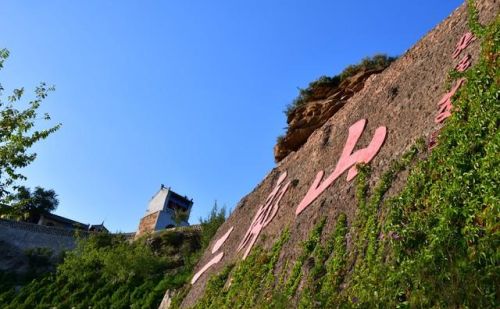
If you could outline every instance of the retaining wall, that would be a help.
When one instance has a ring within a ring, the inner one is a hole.
[[[36,248],[48,248],[53,250],[56,255],[60,253],[61,251],[74,249],[76,244],[74,231],[56,227],[51,227],[21,222],[0,219],[0,240],[18,248],[23,251]],[[85,231],[81,233],[87,234]]]

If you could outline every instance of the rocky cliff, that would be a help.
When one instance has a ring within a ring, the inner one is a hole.
[[[287,116],[287,131],[283,137],[278,139],[278,141],[274,148],[274,153],[275,161],[278,162],[282,160],[291,153],[298,150],[307,140],[312,133],[323,125],[355,94],[363,88],[366,81],[371,75],[381,73],[386,67],[372,69],[361,69],[356,73],[346,78],[337,86],[326,85],[313,87],[311,90],[311,94],[305,103],[292,109]]]
[[[474,96],[490,93],[484,104],[499,104],[493,75],[497,74],[498,30],[486,30],[486,25],[498,20],[499,4],[498,0],[481,0],[462,5],[384,71],[373,75],[366,72],[360,75],[352,96],[339,93],[296,110],[289,125],[305,143],[294,152],[277,150],[277,157],[283,158],[255,189],[242,199],[227,221],[222,225],[196,267],[194,278],[181,306],[220,307],[288,307],[368,306],[380,304],[457,307],[481,304],[492,308],[499,294],[490,288],[498,269],[489,262],[494,257],[476,258],[493,234],[487,227],[492,219],[489,212],[498,199],[478,203],[485,206],[469,211],[470,219],[465,215],[455,216],[463,209],[458,199],[477,189],[472,180],[447,193],[443,184],[437,185],[443,178],[450,184],[476,166],[463,159],[491,153],[479,140],[480,135],[487,140],[498,125],[498,112],[474,130],[490,129],[489,133],[476,133],[479,142],[462,145],[465,138],[452,135],[471,124],[451,102],[461,87],[487,87],[477,91],[471,88],[464,92]],[[491,49],[487,60],[482,61],[481,45]],[[466,289],[466,278],[478,286],[475,291]],[[428,166],[411,171],[414,164],[431,161]],[[447,161],[454,152],[462,154],[461,160]],[[468,229],[477,230],[472,238],[466,235]],[[418,188],[423,189],[413,201],[407,196],[414,196]],[[456,128],[451,133],[445,128],[448,123]],[[355,167],[361,163],[369,163],[369,168]],[[415,189],[400,193],[408,186]],[[462,110],[473,111],[468,104]],[[464,249],[458,253],[452,250],[459,247]],[[466,135],[475,136],[471,128]],[[284,143],[294,144],[289,137]],[[427,229],[419,231],[419,224]],[[467,82],[465,74],[471,74]]]

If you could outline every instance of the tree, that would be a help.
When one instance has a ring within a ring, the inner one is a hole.
[[[11,194],[9,198],[12,209],[11,216],[21,220],[33,223],[37,223],[40,217],[40,215],[49,213],[55,210],[59,203],[57,196],[54,190],[46,190],[40,187],[36,187],[34,191],[32,191],[28,188],[24,186],[17,187],[17,193]]]
[[[202,236],[201,238],[202,248],[207,248],[211,240],[216,233],[219,227],[225,222],[226,218],[226,210],[225,206],[219,209],[218,208],[217,202],[216,200],[213,206],[209,215],[206,219],[200,218],[200,223],[202,230]]]
[[[183,222],[187,222],[189,218],[189,215],[187,210],[184,210],[180,208],[175,208],[177,209],[174,209],[173,219],[177,226],[178,226]]]
[[[38,115],[38,110],[43,100],[47,97],[48,93],[54,90],[54,86],[48,86],[42,82],[35,89],[35,98],[30,101],[23,104],[21,100],[24,94],[24,88],[22,87],[13,90],[11,95],[7,96],[6,102],[3,98],[3,93],[4,89],[0,83],[0,213],[4,213],[8,205],[6,203],[12,189],[17,190],[16,181],[27,179],[17,170],[27,166],[34,161],[36,157],[36,153],[29,153],[28,151],[31,146],[37,142],[46,138],[60,128],[61,124],[58,124],[50,128],[40,130],[36,129],[40,120],[50,121],[50,117],[46,112],[41,119]],[[6,49],[0,49],[0,71],[3,67],[4,62],[9,56],[9,51]]]

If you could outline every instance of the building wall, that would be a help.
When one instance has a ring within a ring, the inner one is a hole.
[[[0,240],[23,251],[36,248],[48,248],[53,250],[54,254],[58,254],[64,250],[70,250],[75,248],[76,243],[73,231],[61,228],[44,226],[33,224],[0,219]]]
[[[163,186],[153,197],[148,204],[148,207],[145,216],[140,221],[138,230],[137,230],[135,238],[143,234],[162,230],[168,227],[181,226],[189,226],[188,221],[182,221],[178,226],[173,218],[174,216],[174,212],[170,207],[176,208],[180,207],[186,210],[189,218],[189,216],[193,203],[185,198],[170,190],[169,188]],[[174,204],[174,206],[168,204]]]
[[[183,221],[178,225],[177,225],[173,219],[173,211],[167,208],[167,209],[163,211],[159,211],[152,214],[147,215],[141,219],[138,230],[137,229],[136,238],[145,233],[150,233],[162,230],[170,226],[179,226],[181,227],[185,226],[189,226],[189,222]]]
[[[159,215],[156,223],[155,228],[156,231],[165,229],[167,226],[189,226],[188,222],[183,221],[178,225],[176,223],[173,218],[173,211],[170,209],[166,209],[166,210],[159,212]]]
[[[148,205],[147,214],[152,214],[158,211],[160,211],[164,209],[166,201],[168,197],[169,191],[167,188],[162,188],[151,200]]]
[[[39,220],[38,224],[40,225],[47,226],[51,226],[66,229],[73,229],[73,226],[69,224],[60,222],[55,220],[43,217]]]
[[[158,217],[160,212],[157,212],[150,214],[143,217],[140,222],[139,227],[137,231],[136,236],[137,237],[145,233],[151,232],[155,231],[155,228]]]

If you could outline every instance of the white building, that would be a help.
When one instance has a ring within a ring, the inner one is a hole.
[[[145,216],[141,219],[136,236],[138,236],[144,233],[157,231],[178,226],[189,226],[188,220],[193,203],[192,199],[189,199],[185,196],[180,195],[171,190],[171,188],[161,185],[160,189],[152,198],[149,203]],[[179,217],[184,217],[185,220],[179,220]]]

